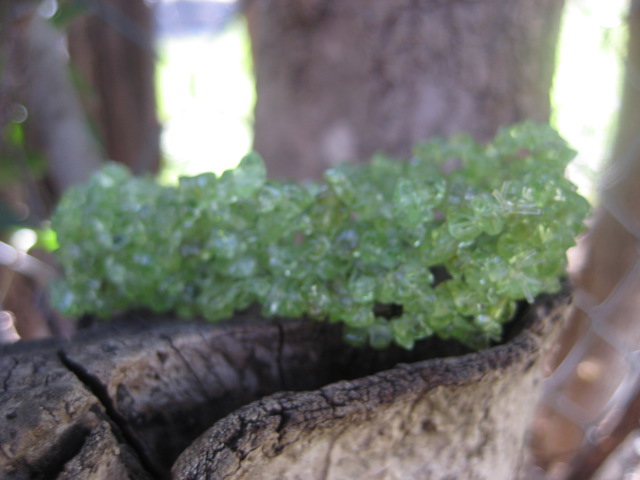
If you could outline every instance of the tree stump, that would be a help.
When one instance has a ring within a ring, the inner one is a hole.
[[[521,331],[508,333],[509,341],[479,353],[470,353],[460,345],[439,340],[422,341],[413,351],[360,349],[344,345],[338,326],[303,320],[260,319],[248,312],[226,323],[179,322],[133,314],[82,332],[71,341],[51,340],[17,344],[0,349],[0,470],[6,479],[147,479],[151,478],[214,479],[422,478],[512,479],[521,462],[526,428],[534,406],[539,375],[536,366],[542,350],[548,345],[567,305],[567,295],[540,298],[516,323]]]

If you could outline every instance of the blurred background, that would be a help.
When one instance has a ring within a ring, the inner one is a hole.
[[[0,8],[0,343],[55,335],[70,336],[75,325],[48,307],[45,285],[57,274],[49,252],[56,244],[46,222],[61,194],[70,186],[85,179],[108,159],[126,164],[134,173],[154,175],[163,183],[174,183],[179,176],[232,169],[253,146],[256,93],[249,26],[243,13],[248,5],[232,0],[27,0],[3,2]],[[640,479],[640,433],[636,430],[640,414],[640,326],[637,321],[640,281],[637,242],[640,237],[640,135],[639,103],[634,98],[640,94],[640,40],[638,2],[630,0],[567,0],[563,10],[551,94],[551,122],[579,153],[566,173],[595,207],[589,230],[570,254],[570,271],[577,289],[575,305],[562,339],[550,356],[540,412],[533,425],[531,478],[584,479]]]

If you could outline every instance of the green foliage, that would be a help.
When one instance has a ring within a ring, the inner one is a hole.
[[[409,349],[415,341],[435,334],[480,348],[501,337],[502,324],[513,315],[515,301],[558,289],[565,266],[565,251],[573,244],[590,207],[562,173],[574,153],[550,127],[524,124],[500,131],[492,143],[484,147],[463,136],[448,141],[436,140],[417,146],[414,157],[407,163],[394,162],[378,155],[367,165],[342,164],[326,172],[324,185],[303,185],[267,180],[264,166],[257,154],[248,155],[236,170],[181,179],[177,186],[161,186],[148,179],[131,177],[123,168],[110,164],[85,185],[72,189],[62,200],[52,222],[59,242],[58,258],[67,276],[53,286],[52,296],[57,307],[70,316],[93,312],[104,317],[135,306],[216,320],[258,303],[265,315],[304,316],[344,323],[348,342],[385,347],[392,341]]]

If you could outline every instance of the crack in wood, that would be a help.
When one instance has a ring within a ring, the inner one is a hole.
[[[9,452],[6,445],[4,444],[0,444],[0,455],[2,455],[5,459],[9,460],[13,460],[14,456],[11,452]]]
[[[348,430],[346,427],[337,432],[330,440],[325,459],[322,471],[320,475],[321,480],[328,480],[333,461],[332,458],[334,450],[339,438]]]
[[[13,363],[9,368],[3,381],[3,391],[6,391],[5,392],[9,390],[9,382],[12,376],[14,371],[18,365],[19,361],[15,358],[11,359]]]
[[[116,408],[105,386],[100,379],[90,372],[82,365],[74,361],[63,349],[56,353],[61,362],[94,396],[103,407],[107,417],[110,422],[115,435],[120,434],[121,440],[129,446],[137,456],[141,465],[153,478],[162,479],[169,479],[169,473],[165,472],[158,468],[152,459],[152,455],[148,451],[147,446],[141,441],[130,426],[128,421]]]
[[[209,400],[213,399],[205,385],[205,384],[195,370],[189,361],[179,348],[175,345],[172,338],[168,335],[162,335],[161,338],[166,341],[167,341],[171,349],[177,354],[194,378],[195,382],[205,398]]]
[[[43,457],[41,466],[42,475],[38,477],[42,480],[56,480],[63,471],[66,465],[81,452],[86,443],[91,431],[87,428],[78,426],[74,426],[57,439],[58,440],[50,449],[50,453]]]
[[[281,390],[287,390],[289,389],[285,374],[285,369],[283,363],[283,353],[285,342],[285,333],[284,328],[282,324],[277,321],[275,324],[278,330],[278,341],[276,359],[281,387]]]

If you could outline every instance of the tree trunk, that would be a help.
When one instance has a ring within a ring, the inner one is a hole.
[[[68,30],[69,50],[72,62],[88,90],[85,94],[85,105],[101,139],[108,158],[128,165],[134,173],[157,172],[160,161],[159,138],[160,130],[156,112],[155,83],[155,52],[153,40],[153,17],[151,9],[144,0],[106,0],[98,2],[89,2],[93,10],[90,15],[80,17],[71,24]]]
[[[264,157],[271,176],[301,179],[320,176],[325,169],[340,161],[365,161],[376,151],[408,159],[413,143],[434,136],[465,132],[484,140],[491,138],[499,126],[527,119],[547,121],[549,114],[549,94],[554,66],[554,56],[563,0],[497,0],[467,1],[351,0],[248,0],[246,8],[253,48],[257,86],[257,102],[255,110],[255,149]]]
[[[72,185],[86,181],[102,164],[103,156],[91,132],[87,117],[84,112],[71,78],[65,52],[62,48],[63,36],[49,22],[35,14],[27,27],[22,43],[23,88],[22,97],[29,114],[27,129],[29,143],[43,150],[47,160],[47,174],[56,198]]]
[[[69,343],[55,340],[18,344],[0,349],[0,469],[7,479],[167,479],[177,456],[184,451],[173,469],[173,479],[278,479],[407,478],[436,479],[455,478],[512,480],[521,459],[525,431],[533,405],[530,388],[540,380],[536,362],[551,340],[566,305],[566,295],[543,298],[515,325],[526,330],[511,332],[508,343],[485,351],[446,359],[431,358],[466,351],[458,345],[435,340],[422,341],[414,351],[361,349],[345,346],[337,326],[308,321],[258,320],[249,314],[218,325],[143,320],[134,316],[84,332]],[[192,441],[210,426],[214,426],[189,447]]]
[[[22,174],[19,179],[25,184],[30,198],[22,199],[33,212],[31,220],[42,221],[50,214],[50,208],[61,193],[72,185],[84,181],[101,165],[102,156],[89,129],[88,122],[71,80],[65,53],[62,47],[63,37],[51,24],[35,12],[36,7],[25,1],[23,8],[13,5],[4,15],[14,14],[8,18],[0,18],[0,27],[4,27],[1,43],[0,67],[4,73],[0,88],[0,126],[3,136],[0,140],[0,153],[7,156],[6,161],[14,164],[14,168]],[[3,145],[5,128],[10,120],[10,113],[18,104],[26,108],[25,128],[26,132],[25,146],[32,152],[42,153],[46,157],[48,181],[51,190],[49,197],[43,193],[45,189],[35,185],[34,175],[30,175],[25,153],[6,150],[7,146]]]
[[[602,206],[597,213],[587,241],[585,262],[579,276],[580,286],[592,296],[594,303],[603,302],[639,257],[636,245],[640,233],[640,145],[639,127],[640,123],[640,92],[637,81],[637,66],[640,62],[640,1],[633,0],[628,18],[629,36],[627,51],[627,66],[621,100],[617,131],[609,166],[600,183],[600,199]]]

